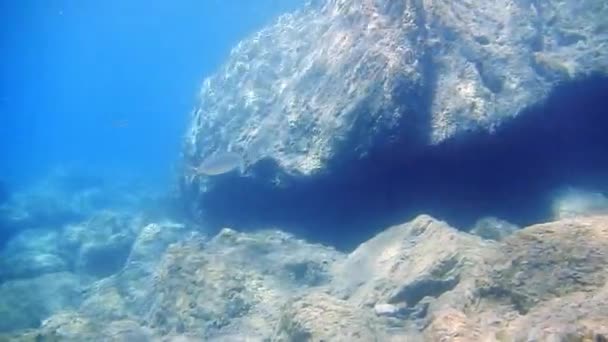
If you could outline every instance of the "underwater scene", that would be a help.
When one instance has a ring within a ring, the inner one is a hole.
[[[602,0],[189,0],[176,1],[4,0],[0,2],[0,303],[0,341],[299,342],[366,341],[608,342],[608,1]]]

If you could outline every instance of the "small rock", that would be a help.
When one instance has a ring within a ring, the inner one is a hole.
[[[376,304],[374,307],[374,310],[377,315],[382,316],[393,316],[397,314],[399,312],[400,308],[398,306],[391,304],[384,303],[380,304]]]

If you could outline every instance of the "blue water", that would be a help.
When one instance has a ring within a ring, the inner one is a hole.
[[[183,279],[189,289],[201,287],[201,294],[188,291],[190,312],[176,304],[177,316],[205,324],[210,332],[232,333],[232,320],[246,320],[257,331],[258,314],[266,315],[266,307],[282,308],[270,301],[257,308],[244,297],[265,289],[265,285],[286,280],[266,298],[282,297],[292,280],[305,287],[323,284],[334,260],[323,252],[308,261],[304,254],[312,254],[281,234],[267,233],[268,240],[234,238],[241,246],[230,249],[231,233],[225,232],[217,245],[230,247],[225,255],[212,248],[185,262],[199,268],[172,266],[182,253],[198,252],[199,244],[226,226],[239,231],[274,228],[347,252],[392,225],[403,223],[425,212],[460,230],[473,230],[481,217],[511,228],[491,227],[502,237],[517,228],[558,218],[560,206],[583,214],[608,213],[608,77],[595,75],[555,87],[546,99],[491,133],[481,131],[433,146],[410,144],[419,137],[409,136],[377,144],[363,157],[332,161],[329,172],[303,177],[283,174],[273,157],[257,162],[251,177],[223,174],[200,196],[200,182],[184,185],[178,197],[178,174],[183,136],[203,80],[217,71],[237,43],[283,14],[302,5],[305,0],[0,0],[0,331],[0,335],[35,328],[57,312],[76,311],[87,320],[69,319],[81,332],[94,328],[113,319],[127,340],[148,340],[130,334],[122,323],[133,321],[164,335],[174,319],[162,312],[168,289]],[[413,282],[381,289],[383,293],[395,293],[401,310],[413,313],[403,327],[422,322],[431,299],[453,289],[462,273],[449,264],[447,270],[429,272],[431,278],[410,277]],[[242,263],[225,262],[222,258],[239,260],[241,252],[248,264],[258,254],[272,267],[239,274]],[[329,303],[345,313],[359,298],[376,298],[357,289],[351,304]],[[187,240],[183,250],[160,262],[166,247]],[[360,283],[371,263],[345,285],[371,289],[368,284]],[[241,156],[224,153],[228,171],[243,161]],[[284,252],[285,279],[270,257],[280,258]],[[218,287],[230,286],[217,297],[203,286]],[[519,290],[506,289],[514,304],[521,300]],[[374,251],[375,247],[354,256],[358,264]],[[77,332],[67,324],[58,326],[57,334]],[[191,333],[181,321],[170,332]],[[578,264],[573,262],[574,285],[580,283]],[[417,126],[430,126],[430,115],[416,121]],[[338,272],[326,278],[336,277],[339,290],[343,285]],[[369,129],[354,125],[354,136]],[[182,273],[196,273],[196,279],[181,277]],[[342,294],[328,285],[323,292]],[[410,97],[402,97],[403,107],[408,108]],[[226,272],[216,285],[214,275]],[[218,318],[214,306],[224,306]],[[555,274],[565,278],[568,268]],[[42,333],[35,340],[46,340]]]
[[[296,7],[303,0],[232,0],[130,1],[4,0],[0,2],[0,49],[2,56],[0,72],[0,180],[14,189],[32,182],[56,166],[71,165],[86,169],[87,173],[113,177],[130,176],[162,187],[171,181],[173,167],[177,162],[183,132],[190,111],[195,105],[197,91],[204,78],[216,70],[237,42],[276,18],[280,14]]]

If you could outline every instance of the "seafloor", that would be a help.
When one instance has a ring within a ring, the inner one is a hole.
[[[204,227],[174,220],[172,210],[162,210],[171,201],[136,187],[80,182],[73,188],[69,173],[61,172],[14,196],[1,207],[5,240],[0,257],[0,341],[604,341],[608,331],[608,217],[586,208],[559,203],[556,221],[521,228],[494,218],[485,218],[469,233],[455,229],[427,214],[386,229],[348,253],[310,242],[279,230],[240,232],[227,228],[208,236]],[[598,194],[570,193],[565,195],[598,203]],[[8,237],[10,227],[29,227]]]

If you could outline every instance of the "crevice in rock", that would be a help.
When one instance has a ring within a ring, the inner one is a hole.
[[[601,192],[608,190],[608,77],[593,76],[580,81],[570,82],[556,88],[545,102],[527,110],[493,134],[477,132],[431,147],[411,149],[412,140],[390,141],[373,150],[365,158],[340,161],[332,168],[332,172],[315,177],[287,179],[282,188],[250,178],[228,175],[215,181],[211,189],[197,204],[203,208],[206,222],[218,227],[231,226],[240,229],[278,227],[289,230],[305,238],[349,249],[390,225],[401,223],[423,213],[432,215],[462,229],[469,229],[477,219],[486,216],[495,216],[522,226],[548,220],[551,216],[550,205],[552,193],[561,186],[577,186]],[[277,173],[276,165],[267,161],[257,166],[259,172]]]
[[[453,289],[459,283],[459,277],[455,276],[447,279],[422,279],[412,283],[403,288],[396,294],[390,298],[389,303],[399,303],[403,302],[407,303],[408,307],[414,307],[424,298],[428,296],[429,297],[437,298],[442,294]]]

